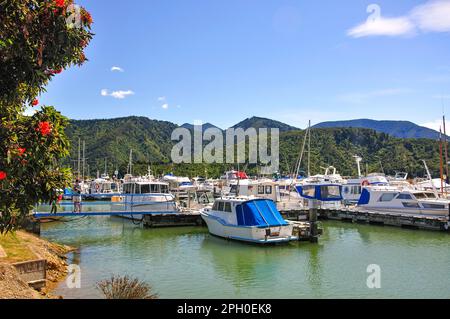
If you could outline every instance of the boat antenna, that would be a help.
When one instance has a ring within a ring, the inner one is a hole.
[[[435,195],[437,199],[439,197],[438,194],[437,190],[433,182],[432,177],[427,164],[425,160],[422,160],[422,161],[424,164],[425,169],[427,173],[427,176],[431,184],[433,191],[433,192]]]
[[[303,139],[302,149],[297,163],[297,167],[296,167],[294,172],[295,174],[293,179],[297,179],[298,175],[300,171],[301,164],[303,159],[303,155],[305,151],[306,144],[310,128],[309,125],[305,132],[304,141]],[[309,176],[309,171],[308,174]]]

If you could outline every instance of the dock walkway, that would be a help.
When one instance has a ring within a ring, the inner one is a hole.
[[[318,215],[319,219],[326,220],[336,220],[357,223],[365,223],[369,224],[393,226],[407,228],[449,232],[450,228],[450,224],[449,217],[442,216],[420,215],[403,214],[384,212],[361,211],[351,207],[339,209],[318,209]],[[283,211],[281,212],[284,218],[297,221],[308,220],[309,213],[309,209],[304,209]]]

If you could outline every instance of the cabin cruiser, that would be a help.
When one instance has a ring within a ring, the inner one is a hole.
[[[171,174],[167,174],[169,175],[165,175],[162,179],[163,181],[169,184],[169,189],[173,192],[181,192],[192,191],[196,189],[196,187],[191,181],[188,177],[178,177]]]
[[[364,188],[357,206],[357,210],[364,211],[371,211],[398,214],[424,215],[437,216],[449,216],[449,207],[450,200],[441,198],[440,199],[437,193],[407,188],[402,188],[391,186],[370,186]]]
[[[142,219],[143,214],[139,214],[139,212],[154,213],[174,213],[178,211],[178,208],[175,201],[175,196],[169,192],[169,185],[170,184],[144,178],[132,178],[124,181],[122,194],[113,198],[114,205],[120,207],[120,211],[127,212],[120,216],[133,219]]]
[[[208,227],[210,234],[228,239],[259,244],[274,244],[287,242],[298,239],[293,234],[293,225],[285,221],[277,209],[273,201],[266,199],[259,199],[245,196],[243,197],[228,197],[216,199],[212,208],[206,208],[201,211],[201,215]]]
[[[239,183],[235,182],[231,183],[230,189],[228,195],[233,196],[252,196],[258,198],[269,199],[276,203],[277,209],[284,211],[289,210],[297,210],[303,207],[296,192],[286,187],[287,185],[284,184],[280,185],[280,182],[267,179],[262,179],[260,180],[244,180]]]
[[[380,173],[373,173],[366,176],[362,176],[358,178],[351,179],[347,179],[346,183],[343,186],[343,199],[345,203],[352,204],[356,204],[359,200],[364,186],[375,186],[373,185],[381,186],[385,186],[390,185],[385,175]]]
[[[89,195],[86,195],[87,199],[92,199],[101,200],[110,199],[115,196],[121,193],[120,187],[120,183],[109,179],[110,177],[102,175],[101,177],[94,180],[90,183],[89,190]]]
[[[338,209],[342,207],[343,196],[342,193],[342,186],[346,181],[336,172],[336,168],[332,166],[326,168],[324,175],[316,175],[303,179],[296,187],[297,192],[304,201],[303,205],[309,208],[310,201],[313,200],[317,201],[319,208],[324,209]]]

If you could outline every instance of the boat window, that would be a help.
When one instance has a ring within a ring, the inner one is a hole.
[[[139,184],[135,184],[135,194],[141,194],[141,189]]]
[[[409,194],[399,194],[397,198],[397,199],[404,200],[413,200],[412,196]]]
[[[225,212],[230,212],[231,214],[232,210],[231,208],[231,204],[230,202],[226,202],[225,205]]]
[[[357,195],[361,194],[362,190],[362,187],[360,186],[353,186],[352,189],[351,193],[355,195]]]
[[[437,204],[435,204],[423,203],[422,206],[427,209],[445,209],[445,205]]]
[[[272,186],[266,186],[265,189],[266,194],[272,194]]]
[[[402,203],[405,208],[420,208],[419,204],[416,202],[410,203],[412,202],[404,202]]]
[[[311,185],[312,186],[304,186],[303,189],[303,195],[308,197],[311,198],[315,198],[315,186]]]
[[[166,194],[164,193],[169,193],[169,190],[167,185],[161,185],[161,193],[162,193]]]
[[[340,188],[339,186],[321,186],[321,195],[322,199],[341,199]]]
[[[424,199],[431,198],[435,198],[434,194],[420,193],[414,193],[414,196],[418,199]]]
[[[393,200],[397,195],[397,193],[384,193],[379,199],[378,201],[381,202],[389,202]]]
[[[220,211],[223,211],[224,209],[224,202],[219,202],[218,205],[218,209],[216,210]]]
[[[150,192],[153,193],[159,193],[160,191],[158,186],[160,185],[157,184],[153,184],[149,185],[150,187]]]
[[[219,202],[215,201],[217,202],[214,202],[213,206],[213,210],[217,211],[218,209]]]
[[[141,192],[142,194],[146,194],[150,193],[150,185],[148,184],[143,184],[145,185],[141,185]]]
[[[262,186],[258,186],[258,195],[264,195],[265,190],[264,186],[260,185]]]

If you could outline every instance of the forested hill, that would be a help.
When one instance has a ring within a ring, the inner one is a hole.
[[[170,165],[170,156],[173,143],[171,137],[172,131],[179,126],[169,122],[153,120],[143,117],[128,117],[113,119],[72,121],[66,131],[71,141],[71,158],[67,160],[67,164],[71,163],[72,168],[78,156],[78,138],[86,141],[86,155],[91,175],[95,175],[97,170],[103,172],[106,157],[108,165],[108,173],[111,174],[118,167],[122,175],[126,170],[130,149],[133,149],[133,161],[135,165],[136,173],[144,173],[150,163],[156,174],[171,172],[178,174],[193,176],[209,174],[207,176],[218,177],[224,170],[232,168],[232,165]],[[424,176],[422,158],[427,161],[435,176],[439,173],[439,147],[436,141],[425,139],[400,139],[374,130],[357,128],[317,128],[312,130],[312,146],[311,159],[312,173],[316,174],[323,171],[321,167],[334,165],[342,175],[356,175],[356,170],[353,155],[363,156],[364,170],[367,164],[369,172],[379,172],[383,170],[388,174],[393,174],[397,171],[406,171],[415,176]],[[280,168],[283,173],[290,173],[295,162],[300,152],[304,131],[298,130],[288,130],[281,133],[280,138]],[[248,166],[249,172],[256,172],[256,167]]]
[[[320,123],[314,126],[314,128],[364,128],[376,130],[376,131],[389,134],[395,137],[402,138],[418,138],[439,139],[439,132],[433,130],[426,127],[423,127],[408,121],[378,121],[367,119],[359,119],[357,120],[326,122]]]

